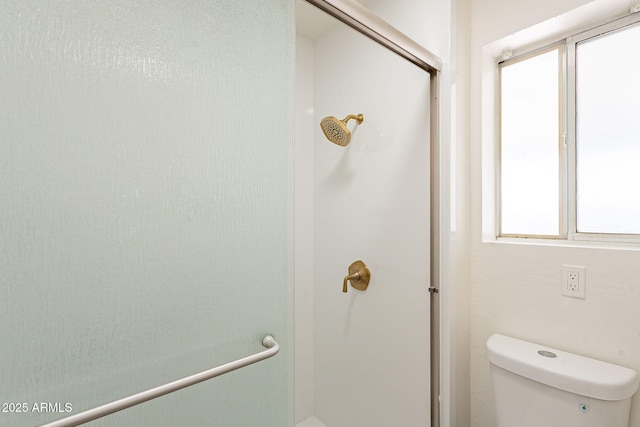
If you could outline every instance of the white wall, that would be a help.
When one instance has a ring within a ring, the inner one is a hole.
[[[316,121],[327,115],[343,116],[353,113],[365,113],[365,121],[355,132],[350,147],[342,148],[328,143],[318,129],[315,150],[315,350],[314,355],[315,415],[331,427],[349,426],[428,425],[429,412],[428,293],[428,193],[429,171],[428,130],[429,75],[349,30],[338,28],[316,42]],[[448,8],[445,2],[430,5],[423,1],[389,2],[370,3],[372,10],[440,55],[448,47]],[[349,263],[361,258],[371,267],[372,281],[369,290],[361,293],[352,289],[345,295],[339,291]]]
[[[628,2],[565,0],[561,2],[550,0],[471,0],[471,72],[470,115],[471,203],[472,278],[471,392],[472,426],[490,427],[495,425],[489,370],[485,352],[485,340],[493,333],[505,334],[640,370],[640,282],[640,251],[560,246],[482,242],[483,204],[481,196],[482,180],[491,179],[490,161],[483,164],[482,139],[488,130],[483,127],[483,118],[491,117],[490,112],[482,112],[483,46],[508,36],[506,44],[516,39],[514,33],[584,5],[588,8],[599,6],[612,9],[607,14],[614,15],[628,7]],[[567,298],[560,295],[560,273],[562,264],[584,265],[587,269],[587,294],[585,300]],[[561,33],[577,14],[554,20],[547,29]],[[640,427],[640,397],[635,397],[632,406],[631,426]],[[593,18],[602,19],[608,15],[600,12]]]
[[[446,286],[450,292],[442,291],[443,295],[442,303],[444,316],[443,339],[449,339],[449,347],[442,357],[447,357],[448,368],[443,362],[443,375],[448,376],[447,381],[443,381],[444,407],[442,417],[443,426],[466,427],[470,425],[470,349],[470,230],[469,133],[469,88],[470,0],[456,0],[452,6],[451,41],[451,104],[452,130],[448,173],[450,177],[450,231],[447,249],[451,255],[448,264],[450,276]]]
[[[428,128],[420,129],[428,118],[428,75],[344,28],[316,42],[315,62],[308,55],[315,45],[298,37],[298,72],[314,68],[315,100],[310,94],[305,102],[315,106],[315,212],[315,236],[307,241],[313,244],[315,283],[296,273],[296,340],[314,338],[314,352],[309,355],[298,341],[296,360],[296,421],[314,414],[331,426],[352,425],[426,425],[428,417],[428,318],[427,314],[428,252],[428,160],[427,140]],[[468,253],[465,230],[467,203],[455,203],[448,190],[443,192],[443,264],[463,263],[456,275],[444,270],[443,294],[447,299],[447,316],[443,325],[443,425],[468,424],[468,311],[465,305],[455,306],[456,293],[465,292],[468,273]],[[460,165],[450,165],[451,116],[467,108],[467,103],[452,104],[450,87],[454,64],[449,60],[455,3],[448,1],[371,1],[367,7],[441,57],[445,65],[441,78],[442,180],[443,189],[466,190],[466,150],[460,150]],[[345,149],[325,141],[317,123],[326,115],[344,116],[356,112],[365,113],[365,123],[355,131],[353,144]],[[361,257],[373,268],[372,289],[359,295],[353,290],[343,296],[339,289],[349,263]],[[395,344],[388,350],[376,355],[378,332],[386,331]],[[298,159],[297,186],[309,160],[304,155]],[[377,378],[377,370],[390,366],[394,377]],[[455,225],[450,225],[449,209],[460,210]],[[314,288],[314,306],[309,306],[308,291]],[[312,379],[305,370],[313,362],[315,369]],[[297,138],[298,150],[306,150],[306,143]],[[296,120],[308,120],[299,107]],[[315,321],[312,328],[307,317],[313,312]],[[296,197],[304,197],[305,190],[296,189]],[[309,207],[303,202],[297,201],[297,209]],[[466,121],[457,124],[464,134]],[[457,173],[460,177],[449,180],[449,173]],[[463,45],[468,36],[464,31],[461,36]],[[296,251],[298,269],[301,254]],[[349,360],[359,362],[350,368]],[[310,391],[309,381],[316,383]]]
[[[318,128],[315,141],[314,326],[314,350],[315,415],[329,427],[353,426],[426,425],[429,415],[429,246],[429,75],[383,48],[349,29],[340,27],[316,41],[315,98],[316,122],[329,115],[342,117],[363,112],[366,120],[354,131],[351,144],[344,148],[328,142]],[[348,293],[342,293],[342,282],[349,264],[361,258],[370,268],[372,277],[369,289],[362,292],[349,287]]]

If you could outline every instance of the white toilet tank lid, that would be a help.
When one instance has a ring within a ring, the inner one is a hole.
[[[537,382],[575,394],[603,400],[623,400],[632,396],[638,388],[640,380],[636,371],[628,368],[550,348],[545,346],[501,335],[494,334],[487,341],[488,358],[491,363],[501,368]]]

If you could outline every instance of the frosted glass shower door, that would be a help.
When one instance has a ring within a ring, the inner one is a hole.
[[[293,63],[293,6],[291,0],[173,1],[108,0],[99,2],[68,0],[52,2],[0,0],[0,326],[0,426],[26,426],[42,424],[263,350],[260,343],[265,334],[274,334],[281,347],[278,356],[90,423],[97,426],[159,426],[282,427],[293,424],[291,367],[291,230]]]

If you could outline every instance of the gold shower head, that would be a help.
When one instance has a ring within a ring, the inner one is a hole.
[[[359,125],[363,122],[364,118],[363,114],[359,114],[357,115],[349,115],[342,120],[340,120],[333,116],[330,116],[323,118],[320,124],[321,128],[327,139],[333,143],[341,146],[345,146],[349,144],[351,137],[351,132],[345,124],[350,120],[355,119]]]

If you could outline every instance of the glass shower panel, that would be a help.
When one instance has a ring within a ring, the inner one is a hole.
[[[293,5],[289,0],[194,1],[187,4],[172,1],[20,2],[0,0],[0,233],[0,393],[2,426],[35,426],[264,350],[259,343],[264,335],[271,332],[282,346],[281,353],[266,361],[98,420],[92,426],[285,426],[293,424],[291,363],[292,149],[293,61],[294,44]]]

